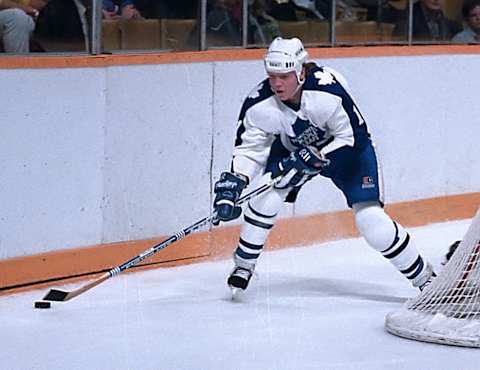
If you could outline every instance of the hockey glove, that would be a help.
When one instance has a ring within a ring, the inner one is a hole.
[[[326,158],[317,150],[311,146],[309,146],[300,148],[293,152],[287,157],[281,160],[277,165],[272,172],[272,178],[283,176],[276,184],[275,187],[281,189],[291,187],[300,186],[321,172],[321,170],[330,164],[330,160]]]
[[[214,191],[216,195],[214,202],[214,209],[217,213],[217,217],[212,222],[218,226],[219,221],[224,221],[224,222],[233,220],[239,217],[242,211],[240,207],[235,205],[247,183],[242,177],[230,172],[223,172],[220,177],[220,178],[215,184]]]

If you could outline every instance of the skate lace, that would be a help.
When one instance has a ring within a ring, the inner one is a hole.
[[[242,268],[236,268],[232,275],[235,276],[242,278],[246,280],[248,280],[252,274],[252,272],[246,269]]]

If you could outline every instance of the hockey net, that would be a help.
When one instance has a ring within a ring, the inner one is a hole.
[[[473,220],[466,234],[458,247],[440,273],[417,297],[406,302],[399,311],[389,313],[386,317],[385,326],[387,331],[399,336],[422,341],[461,346],[480,347],[480,209]]]

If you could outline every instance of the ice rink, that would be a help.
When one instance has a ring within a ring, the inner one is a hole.
[[[479,368],[480,350],[411,341],[390,335],[384,329],[385,314],[402,306],[402,302],[418,293],[391,265],[361,239],[348,239],[307,247],[286,249],[264,253],[257,267],[257,273],[248,291],[235,301],[231,300],[225,281],[232,265],[228,260],[124,274],[111,279],[69,302],[52,304],[52,309],[33,309],[33,301],[41,299],[48,289],[0,297],[0,370],[46,369],[51,370],[101,369],[106,370],[307,370],[382,370],[386,369],[431,370],[471,370]],[[463,238],[471,220],[462,220],[409,229],[419,249],[439,271],[441,259],[451,241]],[[66,286],[71,289],[85,283]]]

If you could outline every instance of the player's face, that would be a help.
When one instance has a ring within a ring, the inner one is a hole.
[[[279,99],[283,101],[294,100],[299,94],[299,85],[296,74],[294,71],[286,73],[268,73],[269,81],[272,90]]]
[[[468,23],[471,28],[475,30],[475,31],[480,30],[480,6],[475,6],[470,12],[468,18]]]

